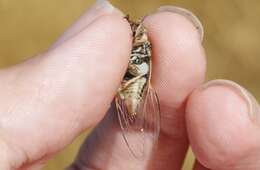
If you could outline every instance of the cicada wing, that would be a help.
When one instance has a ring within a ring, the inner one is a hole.
[[[116,104],[118,117],[124,140],[128,148],[135,158],[142,158],[144,155],[144,145],[145,135],[144,131],[145,123],[144,115],[142,114],[138,114],[138,113],[134,116],[133,116],[129,113],[128,112],[124,101],[118,97],[116,100]]]
[[[142,109],[145,114],[144,115],[145,123],[145,127],[144,127],[146,134],[146,139],[147,139],[152,142],[153,146],[157,143],[159,137],[160,129],[160,119],[161,121],[160,113],[160,109],[159,100],[157,95],[155,91],[152,87],[149,87],[147,93],[143,106],[144,108]]]
[[[146,95],[140,103],[136,113],[134,116],[127,112],[126,106],[123,100],[119,98],[116,99],[116,104],[119,121],[122,131],[123,137],[125,141],[127,146],[135,158],[142,158],[150,152],[158,139],[160,128],[160,115],[159,102],[157,96],[155,92],[151,87],[147,91]]]

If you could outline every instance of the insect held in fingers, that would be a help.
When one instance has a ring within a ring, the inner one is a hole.
[[[149,40],[148,36],[147,31],[142,22],[143,21],[136,22],[130,21],[128,17],[127,18],[130,24],[133,34],[133,41],[131,54],[127,70],[123,79],[115,100],[117,111],[119,121],[123,136],[127,146],[134,157],[141,158],[145,156],[148,151],[148,145],[153,145],[157,142],[160,130],[160,112],[159,101],[157,95],[155,91],[151,85],[152,61],[152,46]]]

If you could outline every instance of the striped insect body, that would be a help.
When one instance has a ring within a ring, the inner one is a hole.
[[[141,22],[133,22],[128,20],[131,26],[133,34],[133,45],[131,54],[130,59],[127,70],[124,77],[115,100],[116,104],[117,112],[120,125],[122,131],[123,137],[129,149],[133,155],[137,158],[142,158],[147,155],[147,153],[150,149],[146,146],[153,146],[157,142],[159,134],[160,128],[160,116],[159,101],[155,91],[154,90],[151,85],[152,58],[151,57],[151,44],[148,38],[147,31]]]

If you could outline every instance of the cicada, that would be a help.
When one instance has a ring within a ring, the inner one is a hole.
[[[148,38],[148,34],[146,29],[142,23],[142,21],[134,22],[131,21],[127,18],[131,26],[133,37],[131,56],[129,61],[127,70],[125,74],[122,82],[115,99],[118,117],[124,139],[126,144],[133,156],[137,158],[141,158],[145,156],[157,142],[160,130],[160,112],[159,101],[156,93],[151,84],[152,62],[152,57],[151,44]]]

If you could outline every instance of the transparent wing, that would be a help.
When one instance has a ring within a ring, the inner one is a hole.
[[[146,135],[149,139],[153,141],[153,145],[154,143],[155,145],[158,140],[159,135],[160,131],[160,107],[158,97],[155,91],[151,86],[148,90],[147,97],[146,95],[144,106],[143,104],[144,108],[143,108],[145,115],[144,113],[145,123]]]
[[[153,148],[157,142],[160,130],[160,111],[158,98],[153,88],[148,88],[147,93],[143,100],[140,103],[136,115],[132,115],[128,113],[125,105],[124,101],[119,98],[119,96],[116,100],[116,104],[119,122],[121,127],[122,133],[127,146],[134,157],[138,158],[142,158],[150,152]]]

